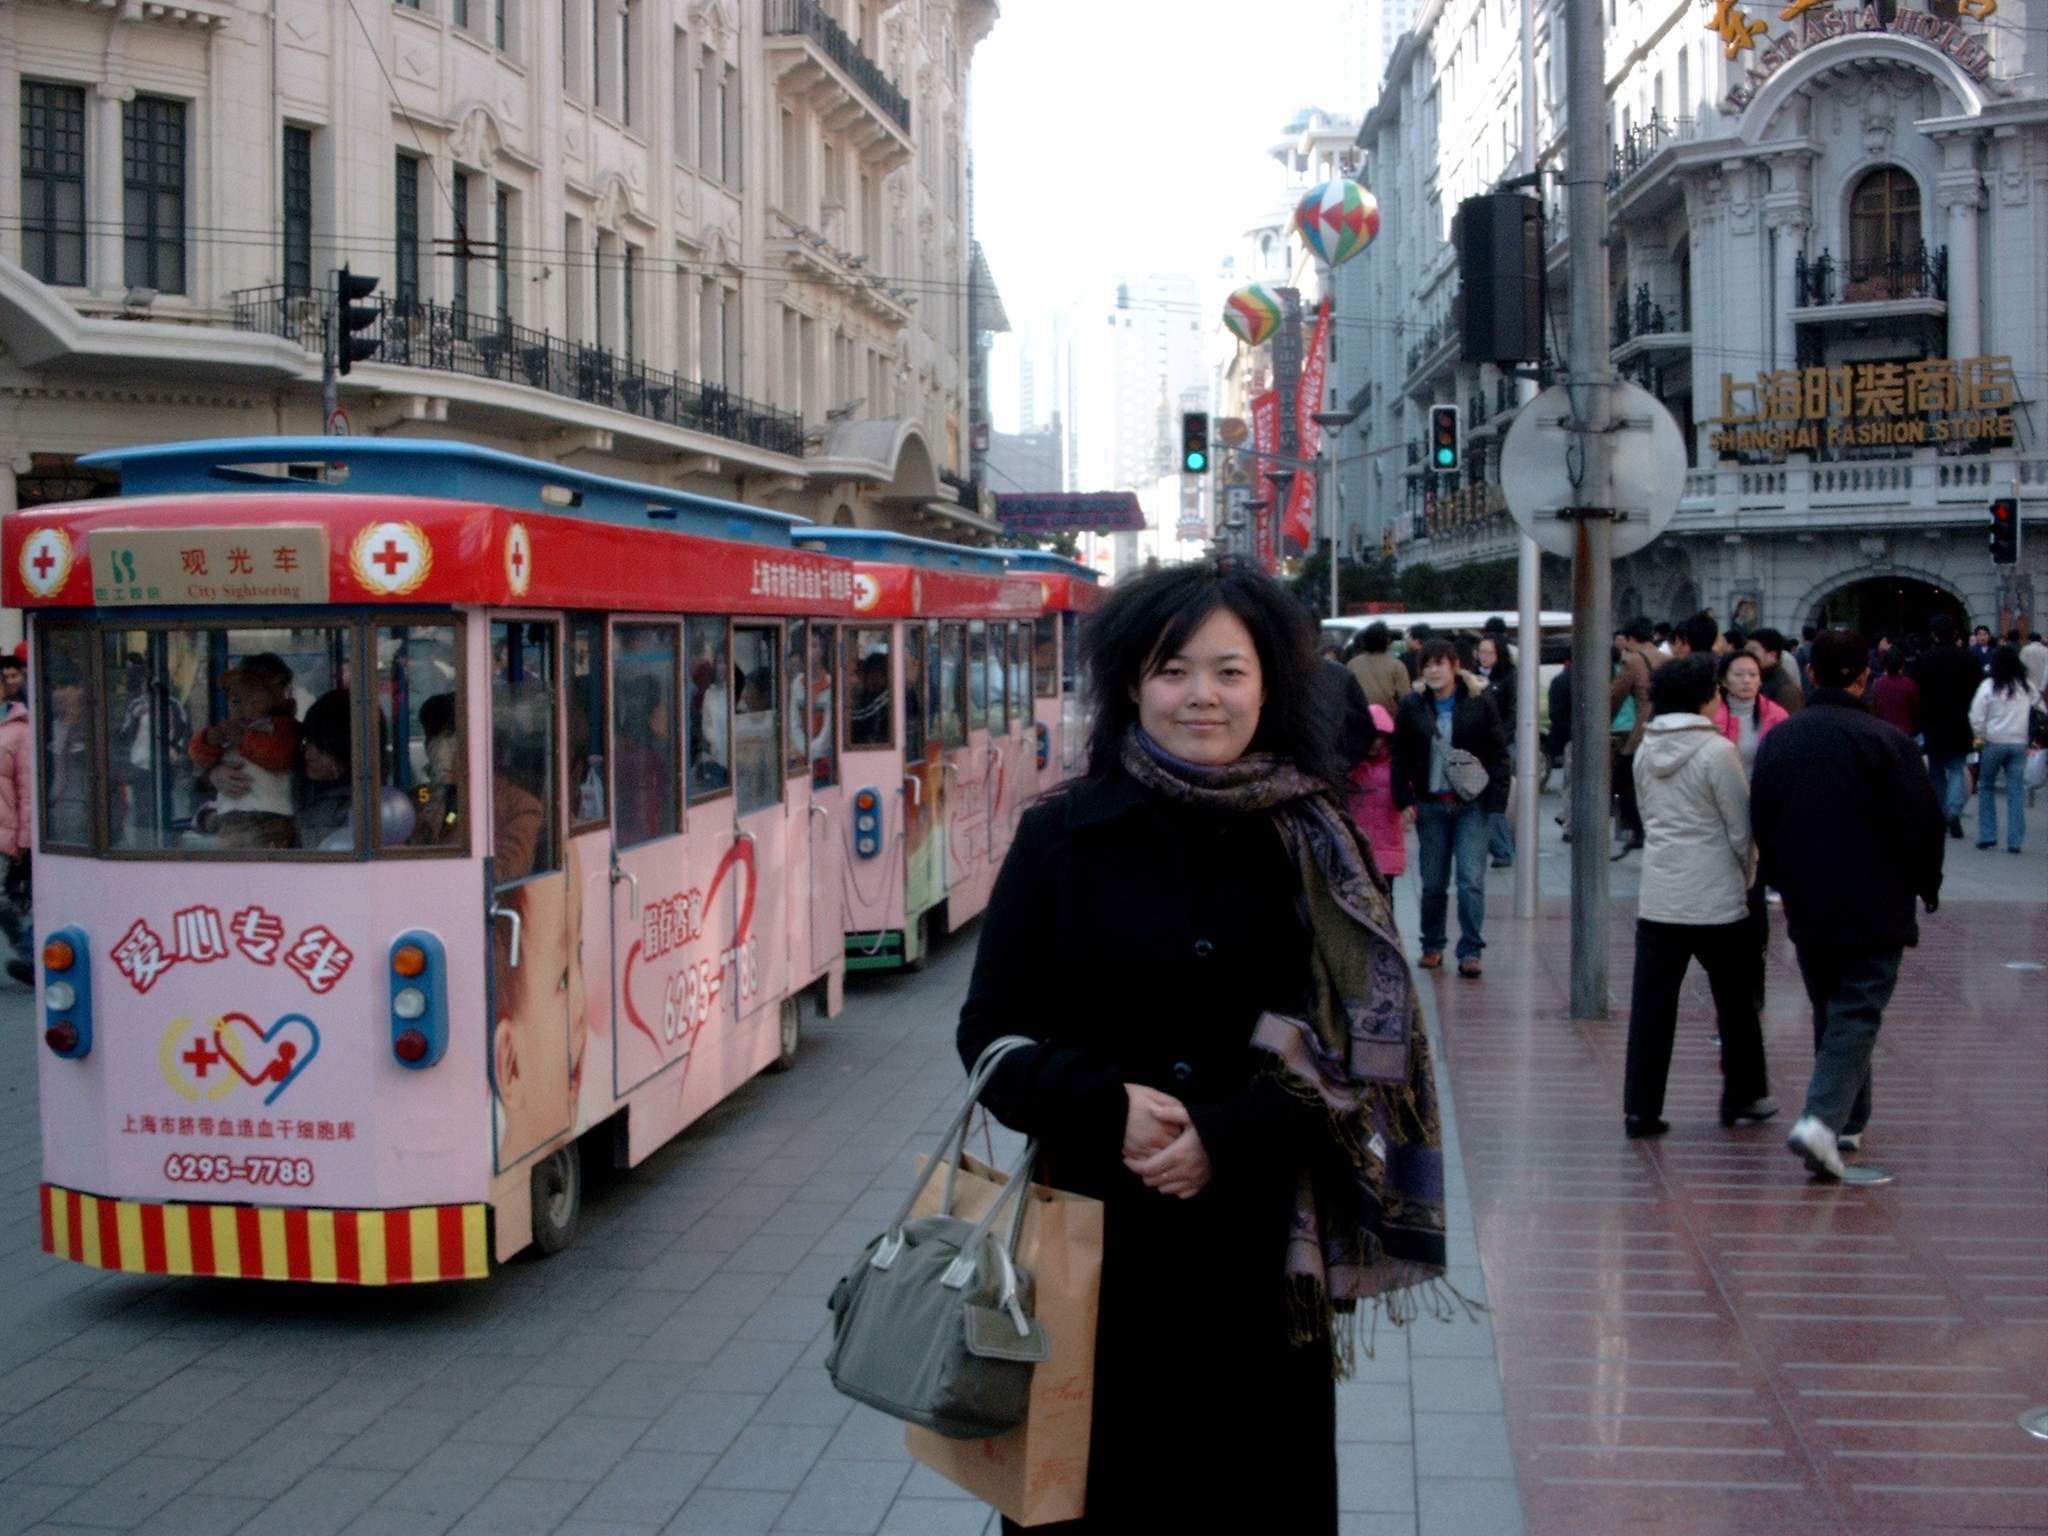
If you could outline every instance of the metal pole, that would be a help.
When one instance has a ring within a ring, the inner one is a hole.
[[[1539,886],[1538,723],[1542,645],[1540,627],[1540,556],[1534,538],[1524,533],[1518,540],[1518,590],[1521,663],[1517,671],[1517,724],[1515,750],[1518,781],[1513,821],[1515,852],[1514,911],[1519,918],[1535,918],[1539,912]],[[1533,52],[1533,0],[1521,0],[1520,75],[1522,151],[1522,173],[1533,176],[1537,171],[1537,113]],[[1524,380],[1517,388],[1524,403],[1533,395],[1534,384]]]
[[[1606,462],[1610,380],[1604,67],[1601,0],[1568,0],[1567,162],[1569,261],[1569,372],[1576,437],[1574,482],[1581,492],[1573,571],[1572,797],[1571,1004],[1574,1018],[1600,1019],[1608,1016],[1610,725],[1608,706],[1611,637],[1612,523]]]

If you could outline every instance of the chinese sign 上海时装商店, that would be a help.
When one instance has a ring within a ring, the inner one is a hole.
[[[1804,451],[1867,446],[1901,446],[2011,440],[2016,389],[2009,355],[1959,359],[1939,358],[1760,371],[1752,384],[1722,374],[1721,409],[1709,450],[1721,454],[1761,451]]]

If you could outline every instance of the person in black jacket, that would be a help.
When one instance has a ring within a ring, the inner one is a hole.
[[[1328,809],[1321,826],[1342,833],[1328,679],[1304,610],[1277,582],[1244,569],[1216,565],[1167,567],[1118,586],[1083,632],[1095,713],[1087,776],[1025,811],[986,911],[957,1046],[969,1065],[998,1037],[1023,1034],[1035,1042],[1002,1058],[982,1101],[1002,1123],[1040,1139],[1043,1172],[1057,1187],[1104,1200],[1106,1217],[1085,1520],[1042,1529],[1099,1533],[1263,1530],[1335,1536],[1337,1492],[1331,1334],[1306,1335],[1289,1243],[1303,1181],[1334,1158],[1351,1169],[1336,1115],[1280,1071],[1262,1032],[1274,1016],[1310,1017],[1324,924],[1282,826],[1308,801]]]
[[[1461,977],[1480,977],[1490,814],[1506,810],[1511,774],[1502,719],[1483,680],[1459,670],[1456,648],[1449,640],[1433,639],[1422,647],[1420,666],[1424,686],[1401,699],[1393,737],[1391,785],[1396,805],[1408,812],[1418,830],[1422,967],[1440,968],[1447,939],[1448,888],[1455,860],[1459,930],[1457,953]],[[1486,771],[1485,785],[1469,798],[1456,786],[1450,752],[1468,752]]]
[[[1501,717],[1508,748],[1511,777],[1519,766],[1515,760],[1518,696],[1517,672],[1502,621],[1489,619],[1489,626],[1501,624],[1501,629],[1489,628],[1476,643],[1475,654],[1478,674],[1486,680],[1488,693]],[[1516,849],[1509,817],[1504,810],[1489,815],[1489,847],[1492,868],[1512,868]]]
[[[1842,1150],[1857,1150],[1872,1110],[1871,1058],[1884,1009],[1897,982],[1904,947],[1917,943],[1916,897],[1931,914],[1938,906],[1945,845],[1941,810],[1917,748],[1901,731],[1870,714],[1862,699],[1869,677],[1867,645],[1856,631],[1830,630],[1817,637],[1811,664],[1818,686],[1802,711],[1773,729],[1759,746],[1752,783],[1751,812],[1764,881],[1782,893],[1787,923],[1814,1012],[1816,1061],[1802,1114],[1787,1143],[1818,1175],[1843,1178]]]
[[[1920,720],[1928,767],[1939,797],[1949,836],[1960,840],[1964,835],[1960,814],[1967,797],[1965,762],[1974,745],[1969,709],[1985,670],[1964,645],[1953,618],[1939,613],[1930,621],[1931,647],[1913,662],[1910,675],[1920,694]]]

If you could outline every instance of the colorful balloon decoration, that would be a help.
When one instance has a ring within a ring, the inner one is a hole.
[[[1283,313],[1281,303],[1271,290],[1259,283],[1252,283],[1235,290],[1227,298],[1223,317],[1226,327],[1241,340],[1252,346],[1259,346],[1269,339],[1279,327]]]
[[[1334,268],[1362,251],[1379,233],[1380,215],[1377,200],[1365,187],[1355,181],[1340,178],[1318,184],[1307,192],[1296,207],[1296,222],[1305,242],[1319,259]]]

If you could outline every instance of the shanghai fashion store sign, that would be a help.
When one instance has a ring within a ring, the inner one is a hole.
[[[1134,492],[1064,493],[998,495],[997,514],[1005,532],[1035,534],[1065,531],[1134,532],[1146,527],[1144,515]]]
[[[94,602],[101,606],[208,604],[326,604],[329,600],[329,571],[326,529],[320,526],[250,526],[218,529],[95,529],[90,536]]]
[[[1722,374],[1722,410],[1709,440],[1710,451],[1724,456],[1750,452],[1820,451],[1845,448],[2013,442],[2015,383],[2009,355],[1965,359],[1927,359],[1759,372],[1753,384]]]

